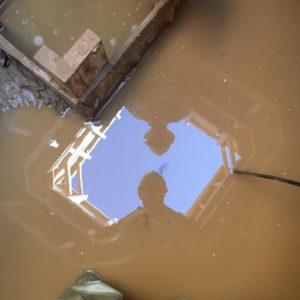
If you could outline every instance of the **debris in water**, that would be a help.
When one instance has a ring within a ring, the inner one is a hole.
[[[54,35],[56,36],[60,34],[60,30],[58,29],[54,29],[53,32]]]
[[[112,47],[116,47],[117,45],[117,39],[114,37],[112,37],[109,41],[109,42]]]
[[[36,46],[40,46],[44,44],[44,39],[41,35],[37,35],[33,38],[33,42]]]
[[[49,139],[48,144],[50,147],[57,148],[59,147],[59,145],[57,141],[53,139]]]
[[[163,78],[168,81],[170,82],[174,82],[178,79],[177,78],[175,79],[169,78],[162,72],[160,72]]]
[[[131,26],[130,33],[133,33],[137,28],[137,26],[138,25],[134,24]]]
[[[168,166],[169,162],[167,162],[163,164],[159,167],[158,171],[162,176],[164,174]]]
[[[118,223],[118,219],[116,218],[114,218],[112,219],[108,221],[107,221],[106,225],[107,223],[107,226],[111,226],[117,223]]]

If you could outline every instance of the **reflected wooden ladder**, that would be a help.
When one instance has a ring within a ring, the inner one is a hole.
[[[86,160],[90,160],[92,151],[96,146],[100,140],[105,140],[107,132],[116,120],[121,120],[121,109],[106,127],[102,126],[96,126],[90,122],[85,123],[84,127],[80,129],[76,135],[74,140],[66,149],[53,165],[48,172],[52,174],[52,188],[66,197],[81,208],[92,217],[100,217],[106,219],[107,222],[109,219],[106,215],[88,201],[88,196],[84,192],[82,174],[82,166]],[[73,185],[73,178],[77,177],[77,191]]]

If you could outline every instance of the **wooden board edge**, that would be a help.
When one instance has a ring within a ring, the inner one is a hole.
[[[66,102],[71,108],[75,108],[79,100],[70,93],[67,88],[58,83],[58,82],[42,69],[33,61],[29,59],[26,55],[13,46],[4,36],[0,34],[0,48],[2,49],[9,55],[13,58],[18,61],[31,72],[47,86],[63,98]]]

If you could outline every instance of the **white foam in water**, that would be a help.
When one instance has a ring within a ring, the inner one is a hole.
[[[114,224],[118,223],[119,220],[116,218],[114,218],[107,221],[107,226],[112,226]]]
[[[130,33],[134,32],[137,28],[137,25],[135,24],[134,23],[131,27]]]
[[[48,144],[50,147],[57,148],[59,147],[59,145],[57,141],[53,139],[49,139]]]
[[[114,37],[112,37],[109,41],[109,42],[112,47],[116,47],[117,43],[117,39]]]
[[[40,46],[44,44],[44,39],[41,35],[37,35],[33,38],[33,42],[36,46]]]
[[[242,158],[238,153],[234,152],[235,160],[238,161]]]

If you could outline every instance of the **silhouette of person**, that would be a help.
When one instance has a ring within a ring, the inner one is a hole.
[[[142,216],[145,220],[147,226],[169,224],[167,225],[173,227],[177,225],[182,225],[187,222],[185,217],[180,213],[175,212],[164,203],[164,199],[166,194],[168,190],[165,180],[159,173],[153,171],[144,175],[138,187],[138,195],[142,202],[144,206],[138,208],[123,219],[122,218],[121,222],[126,223],[131,221],[135,219],[138,219]]]
[[[202,101],[197,97],[210,88],[206,86],[207,82],[204,78],[199,80],[199,83],[193,79],[194,76],[198,77],[207,74],[202,69],[201,62],[196,61],[197,57],[183,55],[184,51],[178,50],[179,46],[176,36],[172,36],[175,32],[170,31],[169,33],[172,43],[167,39],[156,44],[156,47],[150,50],[139,66],[138,72],[133,76],[130,84],[130,88],[125,87],[122,91],[122,98],[126,107],[135,117],[148,123],[151,128],[145,133],[144,138],[146,144],[153,153],[161,155],[167,152],[175,140],[175,135],[167,128],[168,124],[178,122],[188,116],[195,104],[198,108],[198,112],[202,113],[203,108],[201,107]],[[203,15],[219,29],[223,30],[223,23],[230,19],[229,16],[234,0],[222,1],[224,0],[202,0],[197,2],[196,6]],[[193,44],[193,38],[189,41]],[[153,4],[158,1],[152,0]],[[219,34],[217,42],[220,38]]]
[[[175,135],[167,128],[170,123],[177,123],[186,117],[190,112],[188,103],[185,98],[181,85],[186,83],[179,83],[177,79],[177,74],[173,74],[174,70],[169,72],[173,79],[165,79],[165,74],[161,71],[163,67],[159,60],[154,64],[150,56],[155,54],[149,53],[148,57],[139,68],[139,76],[136,76],[133,81],[133,88],[129,89],[125,88],[122,92],[122,98],[127,109],[132,114],[138,119],[142,120],[148,123],[151,128],[144,134],[144,139],[146,144],[154,154],[161,155],[168,151],[175,139]]]
[[[186,218],[183,214],[176,212],[170,208],[163,202],[168,189],[165,180],[159,173],[153,171],[144,175],[138,187],[138,194],[142,202],[143,206],[140,206],[135,210],[123,218],[117,223],[107,228],[107,232],[121,234],[126,241],[127,246],[135,244],[135,241],[145,240],[145,242],[150,241],[153,248],[155,244],[159,248],[169,240],[176,236],[183,234],[190,226],[191,221]],[[135,251],[139,252],[138,247],[143,245],[139,244],[135,246]]]
[[[154,154],[161,155],[168,151],[168,150],[173,143],[175,139],[175,137],[174,133],[167,128],[167,124],[157,123],[156,123],[151,126],[150,130],[146,132],[144,136],[144,140],[146,144],[151,150]]]
[[[164,203],[164,199],[165,195],[168,191],[166,183],[164,179],[161,175],[156,172],[153,171],[144,175],[138,187],[138,194],[143,203],[144,208],[146,208],[150,210],[157,210],[162,207],[166,207]]]
[[[106,232],[104,242],[95,254],[96,262],[99,258],[106,263],[101,267],[103,272],[107,266],[111,272],[113,270],[126,277],[129,269],[133,283],[142,278],[148,278],[148,283],[154,285],[162,280],[166,286],[173,286],[175,281],[178,291],[183,290],[184,286],[180,286],[182,281],[178,281],[178,271],[182,272],[182,274],[196,273],[201,269],[197,266],[198,256],[202,254],[203,250],[199,248],[199,238],[201,238],[201,234],[198,227],[190,220],[186,218],[183,214],[175,212],[164,203],[164,199],[168,190],[167,185],[163,177],[158,173],[153,171],[144,175],[138,187],[138,193],[143,205],[119,221],[118,223],[106,228]]]
[[[140,98],[134,98],[126,103],[126,107],[137,119],[141,119],[149,124],[150,128],[144,135],[144,141],[151,151],[157,155],[161,155],[167,152],[175,139],[174,133],[167,128],[169,124],[178,122],[184,118],[187,114],[187,105],[176,97],[168,96],[158,99],[153,94],[153,99],[149,94]]]
[[[180,213],[175,212],[164,203],[164,199],[168,189],[165,180],[159,173],[153,171],[144,175],[138,187],[138,194],[142,202],[143,206],[138,207],[137,209],[126,216],[117,223],[106,228],[105,236],[103,236],[104,240],[114,240],[114,243],[107,243],[104,248],[110,249],[106,251],[109,255],[122,256],[126,252],[138,259],[144,259],[144,253],[148,253],[147,249],[151,250],[152,256],[158,259],[161,255],[161,250],[165,245],[169,245],[173,240],[180,237],[180,240],[184,239],[189,221]]]

